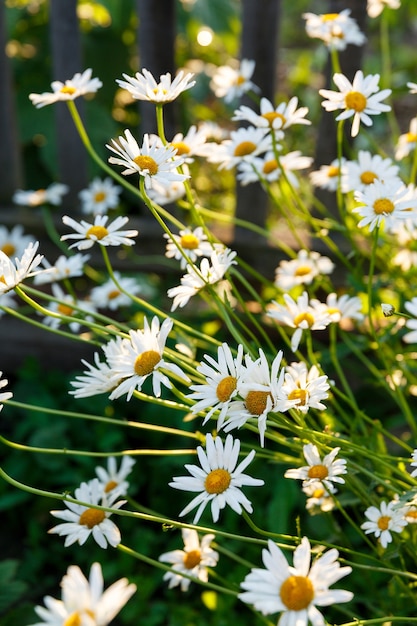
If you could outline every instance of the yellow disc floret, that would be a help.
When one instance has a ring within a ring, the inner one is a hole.
[[[104,511],[92,508],[88,508],[80,516],[78,524],[86,526],[90,529],[99,524],[105,519],[105,515]]]
[[[310,467],[307,473],[308,477],[308,478],[313,479],[322,480],[328,477],[328,469],[325,465],[319,464]]]
[[[92,225],[88,230],[86,234],[87,239],[88,238],[94,238],[98,240],[102,239],[108,235],[108,231],[104,226],[98,225]]]
[[[151,157],[147,155],[139,155],[133,159],[134,163],[138,166],[140,170],[147,171],[152,176],[158,174],[158,165],[156,161]]]
[[[239,144],[235,147],[234,154],[235,157],[241,157],[246,156],[253,153],[256,149],[256,144],[250,141],[244,141]]]
[[[355,111],[359,113],[365,109],[367,105],[367,100],[365,96],[361,93],[356,91],[351,91],[346,94],[345,99],[345,103],[347,108]]]
[[[394,203],[390,200],[386,198],[380,198],[374,202],[373,207],[375,214],[379,215],[384,214],[389,214],[393,212],[395,208],[395,207]]]
[[[227,376],[220,381],[217,386],[216,391],[216,395],[220,402],[225,402],[230,399],[231,395],[235,390],[237,385],[237,381],[236,377],[232,376]]]
[[[134,369],[135,373],[139,376],[145,376],[149,374],[154,370],[155,366],[159,363],[161,359],[161,355],[157,351],[153,350],[149,350],[144,352],[137,357],[134,364]]]
[[[190,570],[200,564],[201,560],[201,553],[199,549],[195,549],[197,550],[192,550],[184,554],[183,561],[185,567]]]
[[[279,594],[284,605],[291,611],[301,611],[307,608],[314,598],[314,590],[313,585],[310,579],[304,576],[293,575],[286,579],[281,586]]]
[[[230,484],[231,480],[231,476],[229,472],[224,469],[220,468],[211,471],[207,476],[205,480],[205,490],[210,494],[218,494],[222,493],[227,490]]]

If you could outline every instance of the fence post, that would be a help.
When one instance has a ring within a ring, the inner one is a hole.
[[[85,69],[82,63],[81,47],[76,9],[78,0],[50,0],[50,27],[53,79],[63,81],[71,78],[77,72],[81,72]],[[70,191],[63,199],[63,206],[74,209],[78,204],[78,192],[87,186],[87,155],[77,132],[65,103],[57,103],[54,107],[56,124],[57,154],[59,174],[59,181],[69,185]],[[83,106],[82,99],[78,98],[76,105],[82,116]]]
[[[10,63],[6,53],[6,46],[7,40],[5,6],[5,2],[0,2],[0,119],[0,203],[7,205],[11,200],[14,191],[22,185],[21,176],[21,170],[20,147],[17,134],[13,93],[13,87]]]

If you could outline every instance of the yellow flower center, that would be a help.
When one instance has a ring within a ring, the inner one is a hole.
[[[182,141],[178,142],[174,142],[170,145],[177,150],[177,155],[181,155],[188,154],[191,152],[190,148],[185,142]]]
[[[366,108],[367,104],[367,100],[365,96],[361,93],[356,91],[351,91],[346,94],[345,99],[345,104],[348,109],[352,109],[360,113]]]
[[[288,399],[291,400],[299,400],[298,404],[301,405],[306,405],[308,395],[306,390],[297,388],[297,389],[292,390],[288,395]]]
[[[87,526],[90,529],[99,524],[105,519],[105,512],[97,509],[89,508],[84,511],[80,516],[78,524]]]
[[[370,171],[365,171],[360,175],[360,179],[362,183],[368,185],[373,183],[378,177],[374,172]]]
[[[169,92],[165,89],[161,89],[160,87],[156,87],[152,90],[155,95],[157,95],[159,93],[165,95]]]
[[[260,116],[266,119],[271,127],[272,127],[274,120],[278,118],[282,120],[282,126],[285,124],[286,120],[285,116],[275,111],[271,111],[263,114]]]
[[[373,207],[375,214],[379,215],[384,214],[389,214],[393,212],[395,208],[395,206],[392,201],[386,198],[383,198],[376,200],[373,205]]]
[[[338,314],[341,315],[341,311],[337,307],[331,308],[333,307],[328,307],[327,311],[329,315],[334,315]]]
[[[302,576],[292,575],[285,580],[281,586],[279,594],[284,605],[291,611],[300,611],[306,609],[314,598],[314,590],[313,585],[309,578]]]
[[[6,285],[7,284],[6,281],[5,277],[6,276],[2,275],[0,277],[0,282]]]
[[[58,312],[62,315],[69,316],[71,316],[73,312],[73,308],[68,305],[60,303],[57,308]]]
[[[242,157],[250,154],[254,152],[256,148],[256,144],[250,141],[245,141],[243,142],[242,142],[236,146],[234,152],[234,156],[238,157]]]
[[[83,622],[82,618],[82,614],[85,614],[92,618],[95,622],[95,616],[94,612],[89,609],[86,609],[81,612],[77,611],[73,613],[63,622],[63,626],[81,626]]]
[[[66,94],[72,95],[77,91],[75,87],[67,85],[64,85],[60,90],[61,93]]]
[[[307,275],[311,273],[312,269],[310,266],[300,266],[296,269],[295,274],[295,276],[303,276]]]
[[[231,476],[229,472],[224,469],[220,468],[211,471],[207,476],[205,480],[205,489],[207,493],[212,494],[218,494],[222,493],[227,490],[230,484],[231,480]]]
[[[318,465],[314,465],[310,467],[307,473],[308,477],[311,479],[315,479],[322,480],[328,477],[328,469],[325,465],[319,464]]]
[[[87,239],[88,238],[92,238],[93,237],[98,240],[102,239],[108,235],[108,231],[104,226],[96,225],[92,225],[88,230],[86,234]]]
[[[266,175],[276,170],[278,166],[276,159],[273,159],[266,161],[263,166],[263,173]]]
[[[239,74],[236,79],[236,85],[241,85],[246,82],[246,80],[243,76]]]
[[[100,191],[96,193],[94,197],[94,201],[98,203],[104,201],[106,197],[106,193],[102,191]]]
[[[381,516],[378,520],[377,525],[379,529],[383,531],[388,530],[391,517],[389,516]]]
[[[108,299],[111,300],[116,299],[119,295],[120,297],[120,291],[116,289],[108,293]]]
[[[412,511],[408,511],[405,516],[411,523],[415,523],[417,520],[417,510],[410,510]]]
[[[14,245],[10,243],[6,242],[1,249],[1,251],[5,254],[10,257],[15,253],[16,249]]]
[[[181,236],[180,240],[180,244],[184,249],[193,250],[197,249],[199,247],[200,241],[194,234],[190,233],[189,233],[182,236]]]
[[[329,166],[327,171],[327,175],[330,179],[331,178],[339,176],[340,170],[340,168],[336,166]]]
[[[322,488],[318,488],[316,489],[315,489],[312,495],[312,497],[319,499],[323,497],[325,493],[324,489]]]
[[[134,368],[135,373],[139,376],[145,376],[149,374],[154,370],[155,366],[159,363],[161,359],[161,355],[157,351],[153,350],[149,350],[144,352],[137,357],[135,361]]]
[[[112,480],[111,480],[105,485],[104,492],[107,493],[108,493],[118,486],[118,484],[116,481]]]
[[[267,391],[255,391],[251,390],[247,395],[245,401],[245,406],[251,415],[256,415],[261,416],[266,409],[268,397],[270,397],[270,393]]]
[[[144,171],[147,170],[150,176],[156,175],[158,171],[158,165],[156,161],[152,157],[145,155],[140,155],[132,159],[140,169]]]
[[[307,312],[303,312],[295,316],[294,320],[293,321],[295,326],[300,326],[302,322],[306,321],[308,325],[308,327],[311,327],[314,323],[314,318],[312,314]]]
[[[409,132],[406,135],[406,140],[408,143],[412,143],[417,142],[417,134]]]
[[[217,386],[216,391],[216,396],[220,402],[225,402],[230,399],[232,394],[235,390],[237,385],[237,381],[236,377],[232,376],[227,376],[220,381]]]
[[[201,561],[201,551],[198,549],[194,550],[192,550],[184,554],[183,561],[185,567],[190,570],[197,566]]]
[[[326,22],[333,21],[339,17],[339,14],[337,13],[329,13],[325,14],[322,14],[321,16],[321,20],[322,22]]]

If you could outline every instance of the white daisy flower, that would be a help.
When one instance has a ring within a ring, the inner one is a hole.
[[[307,444],[303,446],[303,453],[308,465],[297,469],[292,468],[286,471],[284,475],[287,478],[298,479],[303,480],[303,486],[320,481],[330,493],[334,492],[334,483],[344,484],[345,480],[340,476],[347,473],[346,464],[346,460],[342,459],[335,459],[341,447],[335,448],[322,459],[321,458],[316,445],[312,444]]]
[[[152,186],[147,191],[148,195],[154,203],[163,206],[173,203],[184,197],[186,193],[186,189],[184,183],[174,181],[163,184],[152,181]]]
[[[317,38],[323,41],[327,48],[342,51],[350,44],[360,46],[364,44],[366,40],[365,35],[361,32],[355,19],[351,18],[349,9],[345,9],[339,13],[331,13],[318,15],[311,13],[306,13],[302,15],[306,22],[306,31],[308,36],[312,38]]]
[[[256,418],[260,439],[261,446],[264,447],[264,439],[268,414],[272,412],[286,410],[284,394],[282,392],[282,386],[284,378],[284,369],[280,369],[283,354],[280,350],[275,357],[270,367],[264,352],[259,348],[259,358],[254,362],[249,355],[245,356],[244,369],[238,387],[238,393],[242,400],[234,400],[230,406],[224,424],[224,429],[226,433],[235,428],[240,428],[250,419]],[[294,400],[293,405],[297,404],[299,400]]]
[[[107,468],[105,469],[99,465],[95,469],[96,474],[101,484],[104,493],[107,494],[116,489],[118,494],[122,496],[126,496],[129,487],[129,483],[126,479],[135,464],[135,461],[131,456],[123,455],[119,469],[117,466],[116,458],[112,456],[107,459]]]
[[[211,152],[207,157],[209,162],[214,163],[219,163],[219,169],[230,169],[243,161],[251,161],[255,157],[271,149],[271,139],[269,134],[266,134],[265,129],[252,127],[244,128],[243,127],[231,132],[230,139],[226,139],[220,144],[214,144]]]
[[[390,158],[384,158],[377,154],[373,156],[369,151],[359,150],[356,161],[346,161],[342,177],[342,188],[344,192],[355,191],[366,191],[370,185],[377,181],[380,181],[387,184],[396,183],[400,180],[398,176],[399,172],[399,166],[395,165]]]
[[[131,305],[132,301],[130,296],[140,293],[141,287],[135,278],[121,276],[120,272],[115,271],[114,275],[123,292],[115,283],[111,277],[103,284],[92,288],[89,297],[94,307],[99,308],[106,308],[112,310],[117,310],[118,308]]]
[[[62,323],[68,323],[69,327],[73,333],[77,333],[80,329],[83,322],[78,320],[93,321],[92,314],[96,312],[94,304],[89,300],[78,300],[71,294],[65,293],[58,284],[54,283],[52,286],[52,294],[58,301],[51,301],[47,308],[53,315],[47,316],[43,318],[43,323],[53,329],[58,329]],[[61,316],[77,318],[71,321],[63,320]]]
[[[392,532],[401,533],[404,528],[407,524],[404,514],[404,508],[398,506],[398,501],[394,500],[389,502],[381,501],[380,507],[372,506],[368,507],[365,512],[365,517],[369,520],[360,525],[366,534],[373,533],[380,541],[383,548],[386,548],[388,544],[392,542]]]
[[[400,160],[406,158],[410,153],[414,151],[417,145],[417,117],[414,117],[410,122],[409,128],[408,132],[399,136],[396,146],[395,153],[395,159]]]
[[[339,159],[335,159],[328,165],[321,165],[319,169],[310,173],[309,177],[313,186],[333,192],[336,191],[343,175],[346,162],[346,158],[342,158],[341,168]]]
[[[291,98],[288,103],[282,102],[276,107],[266,98],[262,97],[260,101],[260,114],[255,113],[252,109],[247,106],[241,105],[234,113],[232,120],[249,122],[251,125],[259,128],[272,129],[276,130],[285,129],[295,124],[301,124],[308,125],[312,123],[304,117],[308,114],[308,107],[302,107],[298,108],[298,97]]]
[[[267,315],[276,320],[282,324],[295,329],[291,341],[291,349],[295,352],[298,348],[304,330],[324,330],[332,320],[325,305],[314,299],[309,302],[309,298],[307,292],[303,292],[296,301],[286,293],[282,294],[285,304],[280,304],[276,301],[272,301],[272,305],[269,309]]]
[[[411,94],[417,94],[417,83],[412,82],[408,82],[407,85],[407,86],[409,89]]]
[[[41,263],[48,271],[44,273],[38,274],[34,277],[34,284],[40,285],[83,275],[84,268],[84,264],[89,260],[90,256],[78,253],[68,257],[64,255],[60,255],[56,260],[54,264],[50,265],[48,261],[44,258]]]
[[[122,190],[120,186],[114,185],[112,179],[109,177],[102,179],[95,177],[88,187],[79,192],[79,197],[81,201],[81,208],[83,213],[95,215],[99,214],[101,215],[106,213],[108,209],[112,209],[117,207],[119,203],[119,196]]]
[[[334,268],[334,264],[328,257],[320,255],[319,253],[314,251],[300,250],[295,259],[281,261],[275,272],[275,285],[284,291],[288,291],[296,286],[304,284],[311,284],[317,276],[331,274]]]
[[[322,482],[318,481],[314,482],[309,482],[303,485],[302,490],[307,495],[306,506],[306,510],[313,515],[323,512],[328,512],[334,509],[335,505],[334,499],[332,496],[337,490],[333,488],[331,492],[324,487]]]
[[[222,66],[218,67],[211,80],[210,86],[217,98],[224,98],[225,102],[229,103],[246,93],[250,91],[258,92],[260,88],[251,81],[255,68],[255,60],[242,59],[239,66],[235,68],[230,66]]]
[[[412,462],[410,463],[411,467],[417,467],[417,449],[414,449],[412,455]],[[417,469],[416,469],[411,472],[411,477],[416,477],[417,475]],[[2,386],[0,382],[0,387],[5,385],[3,385]],[[0,376],[1,378],[1,374],[0,372]],[[417,300],[416,303],[417,305]]]
[[[126,394],[129,401],[135,389],[140,390],[148,377],[152,377],[153,392],[156,397],[161,397],[161,385],[171,389],[172,383],[164,372],[168,372],[185,382],[190,382],[189,378],[184,373],[179,366],[164,360],[163,355],[167,338],[173,324],[172,319],[165,319],[161,326],[156,315],[152,320],[150,326],[145,316],[143,330],[130,330],[128,339],[124,339],[118,344],[114,344],[112,352],[106,354],[108,362],[113,371],[114,381],[121,381],[108,397],[112,400]]]
[[[214,249],[218,251],[224,250],[223,244],[213,244],[209,242],[207,236],[202,227],[198,227],[194,229],[188,228],[180,230],[178,235],[174,235],[163,234],[167,241],[165,256],[168,258],[173,258],[180,261],[181,268],[185,269],[189,263],[195,263],[200,256],[210,257]],[[187,260],[178,248],[178,246],[182,249],[189,259]],[[177,246],[173,240],[178,244]]]
[[[365,318],[362,312],[362,302],[358,296],[351,297],[346,294],[339,296],[335,293],[332,293],[327,296],[326,301],[327,312],[330,316],[332,322],[341,324],[342,323],[349,320],[354,320],[361,321]]]
[[[293,559],[293,567],[289,565],[283,553],[272,540],[268,539],[268,549],[263,549],[262,554],[263,563],[266,569],[254,568],[240,585],[244,591],[237,596],[244,602],[252,605],[264,615],[268,615],[280,612],[279,626],[306,626],[310,622],[315,626],[323,626],[325,622],[317,607],[348,602],[353,598],[352,592],[339,589],[329,589],[330,586],[352,572],[352,568],[348,566],[341,567],[337,560],[339,554],[336,549],[330,549],[311,563],[311,547],[307,537],[303,537],[299,546],[295,549]]]
[[[76,239],[77,241],[69,246],[70,249],[75,247],[80,250],[84,250],[93,246],[96,242],[101,245],[106,246],[134,245],[135,242],[129,239],[138,235],[138,230],[120,230],[130,219],[125,216],[119,216],[112,222],[107,225],[108,215],[96,215],[93,224],[89,223],[84,220],[78,222],[74,219],[65,215],[62,219],[63,223],[72,228],[76,233],[61,236],[61,240]]]
[[[181,285],[168,289],[167,296],[174,299],[170,310],[173,311],[178,307],[183,308],[188,302],[191,297],[195,295],[202,289],[208,285],[214,285],[222,280],[230,267],[236,263],[235,258],[236,252],[226,248],[218,253],[215,249],[211,254],[210,259],[203,258],[197,271],[195,267],[191,265],[187,265],[187,272],[181,279]]]
[[[406,520],[407,524],[416,524],[417,522],[417,507],[412,505],[408,505],[403,508],[403,512],[405,520]]]
[[[200,541],[196,530],[184,528],[182,530],[182,536],[184,543],[184,550],[179,549],[164,553],[159,557],[158,561],[170,563],[174,571],[169,571],[165,573],[163,580],[167,581],[169,589],[181,585],[181,591],[187,591],[191,582],[190,578],[186,578],[180,574],[182,573],[186,574],[204,582],[208,582],[208,567],[215,567],[218,561],[219,557],[218,553],[210,547],[211,542],[215,539],[215,534],[207,534],[202,537]]]
[[[100,361],[100,355],[96,352],[94,355],[94,364],[89,363],[82,358],[81,363],[87,368],[83,374],[76,376],[74,380],[69,383],[75,388],[67,392],[77,398],[83,398],[110,392],[114,389],[117,384],[114,380],[113,371],[106,361]]]
[[[285,373],[282,391],[289,400],[291,404],[288,408],[293,408],[305,414],[311,407],[318,410],[323,410],[327,407],[321,401],[328,397],[328,390],[330,387],[327,375],[321,375],[318,367],[314,364],[309,370],[304,362],[290,364],[285,367]],[[293,400],[297,400],[297,404],[293,406]]]
[[[159,104],[163,104],[173,101],[183,92],[191,88],[195,85],[194,77],[194,73],[186,73],[180,70],[172,81],[171,73],[162,74],[157,82],[151,72],[144,68],[141,72],[137,72],[134,77],[123,74],[122,75],[125,80],[117,79],[116,81],[121,88],[128,90],[134,99],[152,102]]]
[[[417,207],[417,194],[404,185],[401,180],[396,181],[392,180],[388,182],[376,181],[364,191],[356,191],[354,194],[355,201],[361,204],[352,210],[353,213],[358,213],[362,218],[357,225],[360,228],[368,225],[370,233],[378,226],[385,222],[387,229],[393,228],[398,220],[406,219],[410,217],[410,211],[416,211]]]
[[[42,272],[49,271],[41,269],[34,271],[40,264],[44,255],[36,254],[39,244],[38,240],[35,242],[29,242],[24,251],[20,259],[16,257],[14,263],[5,253],[0,250],[0,295],[11,290],[26,279],[34,276]]]
[[[102,86],[102,82],[97,78],[91,78],[93,69],[89,68],[82,73],[76,73],[72,79],[67,79],[64,84],[60,81],[54,81],[51,83],[52,93],[46,92],[39,94],[31,93],[29,97],[33,104],[38,108],[60,101],[64,101],[73,100],[80,96],[88,94],[96,93],[98,89]]]
[[[378,115],[382,112],[390,111],[391,107],[381,102],[391,94],[391,89],[386,89],[379,91],[378,82],[379,84],[379,74],[364,76],[362,71],[358,70],[355,75],[352,84],[343,74],[339,73],[334,74],[333,80],[340,91],[338,92],[325,89],[319,90],[320,95],[328,99],[322,102],[322,104],[326,111],[344,110],[336,117],[336,121],[344,120],[353,117],[351,136],[354,137],[358,134],[360,123],[370,126],[372,125],[371,115]]]
[[[1,392],[0,395],[0,411],[2,410],[3,406],[2,402],[6,401],[13,397],[13,393],[11,392]],[[0,389],[4,388],[8,383],[8,379],[1,379],[3,375],[3,371],[0,371]]]
[[[33,236],[24,234],[24,228],[20,225],[16,225],[10,230],[4,226],[0,226],[0,251],[10,258],[19,257],[24,254],[26,248],[33,240]]]
[[[263,158],[255,157],[250,161],[243,161],[237,164],[238,171],[237,178],[243,186],[263,179],[270,183],[279,180],[283,171],[291,186],[297,189],[299,186],[299,181],[294,171],[305,169],[311,166],[312,158],[304,156],[300,151],[293,151],[281,156],[278,163],[273,152],[269,150]]]
[[[61,183],[53,183],[45,189],[33,190],[17,190],[13,196],[13,202],[19,205],[26,206],[38,206],[46,204],[50,204],[57,206],[61,204],[63,195],[67,194],[70,188],[66,185]]]
[[[393,9],[398,9],[400,6],[400,0],[367,0],[367,12],[369,17],[374,18],[379,16],[386,7]]]
[[[205,383],[192,385],[188,388],[193,392],[186,397],[197,402],[192,406],[192,414],[195,415],[202,411],[209,409],[204,418],[203,425],[209,420],[216,411],[220,411],[217,424],[217,430],[221,429],[231,401],[236,396],[243,369],[242,358],[243,360],[243,346],[239,344],[236,356],[233,356],[231,349],[226,342],[217,348],[217,361],[210,355],[205,354],[204,357],[207,362],[202,361],[196,370],[205,378]]]
[[[407,333],[403,336],[403,340],[407,343],[416,343],[417,341],[417,297],[413,297],[410,301],[405,302],[404,307],[410,315],[414,316],[415,319],[406,319],[405,327],[411,331]]]
[[[236,513],[241,514],[243,509],[251,514],[253,508],[250,502],[240,489],[243,486],[260,486],[264,484],[263,480],[253,478],[246,474],[242,473],[251,462],[256,454],[254,449],[237,465],[240,449],[240,440],[233,439],[231,435],[227,436],[224,444],[219,436],[213,438],[209,432],[206,437],[206,451],[199,445],[197,452],[201,467],[194,465],[185,465],[191,476],[176,477],[168,484],[175,489],[200,493],[181,511],[180,516],[185,515],[198,506],[194,519],[192,524],[197,524],[206,506],[210,501],[212,517],[215,524],[218,520],[220,511],[228,504]]]
[[[75,491],[75,499],[86,504],[77,504],[70,501],[64,501],[67,509],[49,511],[53,516],[64,521],[48,531],[51,534],[56,534],[66,537],[64,545],[67,547],[77,542],[83,546],[90,534],[101,548],[106,549],[108,544],[115,548],[120,542],[121,538],[119,529],[109,518],[112,513],[88,506],[102,506],[118,510],[126,501],[116,501],[120,494],[117,489],[107,495],[103,491],[102,485],[97,477],[87,483],[83,482]]]
[[[176,156],[180,156],[184,158],[184,163],[192,163],[194,160],[193,156],[199,156],[201,153],[201,149],[206,143],[206,134],[203,127],[198,129],[194,124],[189,129],[185,135],[182,133],[177,133],[169,143],[170,146],[176,149]]]
[[[117,141],[113,139],[111,141],[113,145],[106,144],[106,147],[117,155],[117,157],[109,157],[109,162],[124,167],[122,174],[127,175],[137,173],[144,178],[145,186],[147,189],[151,188],[153,182],[164,184],[172,182],[181,182],[190,177],[177,172],[177,168],[184,163],[184,158],[176,156],[176,149],[171,146],[160,145],[158,141],[151,142],[149,134],[144,135],[141,149],[128,128],[125,132],[125,137],[119,136]]]
[[[89,580],[84,576],[80,568],[75,565],[69,566],[66,574],[61,580],[61,600],[54,599],[50,596],[44,596],[44,606],[35,606],[35,612],[42,621],[31,626],[61,626],[65,625],[94,626],[107,626],[120,611],[136,590],[136,585],[128,583],[126,578],[120,579],[109,587],[103,592],[103,577],[100,563],[96,562],[91,565]]]

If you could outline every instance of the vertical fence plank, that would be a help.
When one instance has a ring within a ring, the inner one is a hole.
[[[17,134],[13,93],[13,84],[9,60],[6,54],[6,46],[7,40],[5,6],[5,2],[0,2],[0,118],[0,204],[6,205],[10,202],[14,191],[22,185],[21,176],[21,170],[20,147]]]
[[[77,72],[81,72],[85,69],[82,63],[81,45],[76,10],[78,0],[50,0],[50,32],[53,75],[53,79],[63,81],[71,78]],[[70,191],[64,198],[63,206],[74,208],[78,205],[77,196],[79,191],[87,185],[87,155],[73,123],[65,102],[55,104],[57,147],[57,155],[60,181],[70,186]],[[77,107],[82,115],[82,98],[77,100]]]

